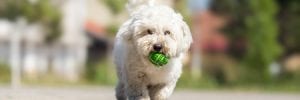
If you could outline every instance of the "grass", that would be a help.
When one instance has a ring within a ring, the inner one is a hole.
[[[80,86],[89,85],[93,86],[93,85],[97,86],[101,85],[108,86],[114,86],[117,80],[117,79],[113,64],[109,63],[110,62],[106,60],[102,60],[102,61],[92,64],[89,64],[87,65],[88,71],[83,74],[79,81],[73,82],[66,81],[65,79],[61,78],[56,75],[49,73],[51,74],[48,74],[36,79],[33,79],[23,78],[23,82],[28,85],[36,85],[55,86]]]
[[[283,80],[274,80],[270,82],[266,83],[256,83],[238,82],[240,81],[233,82],[229,84],[218,84],[218,82],[212,78],[208,77],[204,75],[200,78],[192,78],[188,71],[184,70],[183,74],[182,75],[177,84],[177,89],[181,89],[204,90],[214,90],[245,91],[249,91],[282,92],[300,92],[300,82],[299,78],[295,78]],[[98,63],[97,63],[94,70],[96,72],[94,76],[95,76],[93,80],[88,80],[84,77],[83,77],[77,82],[68,82],[61,78],[58,78],[56,75],[50,74],[40,77],[35,80],[31,80],[26,78],[22,78],[22,84],[26,85],[51,86],[58,86],[56,87],[65,86],[84,86],[88,85],[95,86],[114,86],[116,83],[117,79],[113,64],[109,63],[109,61],[102,61]],[[9,84],[10,82],[10,70],[8,66],[2,64],[0,67],[0,84]]]
[[[112,85],[116,84],[117,78],[115,68],[113,64],[109,62],[112,62],[107,60],[110,60],[108,59],[104,60],[103,60],[95,64],[90,65],[89,67],[93,69],[94,70],[93,73],[88,73],[87,71],[86,75],[90,76],[89,80],[85,80],[90,84],[95,84],[108,85]]]
[[[11,72],[9,67],[7,65],[0,63],[0,83],[3,84],[8,84],[10,81],[11,73],[9,72]]]
[[[238,81],[233,82],[226,84],[218,84],[217,81],[204,75],[203,77],[196,79],[191,76],[185,72],[184,72],[177,84],[177,89],[183,89],[202,90],[226,90],[233,91],[252,91],[271,92],[300,92],[300,80],[296,78],[292,79],[284,80],[286,81],[278,80],[272,81],[265,83],[250,83]]]

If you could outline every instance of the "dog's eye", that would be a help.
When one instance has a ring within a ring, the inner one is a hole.
[[[167,30],[167,31],[164,32],[165,35],[170,35],[171,33],[171,32]]]
[[[149,29],[148,28],[147,33],[151,35],[152,34],[154,33]]]

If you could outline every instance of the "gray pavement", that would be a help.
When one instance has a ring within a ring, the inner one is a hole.
[[[114,97],[114,92],[113,87],[58,87],[24,87],[17,89],[13,89],[9,87],[2,87],[0,85],[0,100],[115,100]],[[184,90],[176,90],[170,99],[171,100],[300,100],[300,94],[298,93],[275,93],[255,92],[250,92],[228,91],[206,91]]]

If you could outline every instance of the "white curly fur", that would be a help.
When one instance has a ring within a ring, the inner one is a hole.
[[[191,33],[186,23],[183,21],[182,16],[169,7],[161,5],[156,5],[152,3],[144,2],[148,0],[138,1],[140,0],[130,0],[127,6],[130,11],[130,19],[125,22],[120,28],[117,34],[113,52],[114,56],[114,61],[117,67],[117,71],[119,80],[116,89],[116,96],[118,100],[164,100],[168,98],[172,93],[176,85],[177,80],[180,76],[182,69],[182,58],[189,48],[192,41]],[[161,52],[165,54],[170,57],[169,63],[165,65],[161,68],[158,68],[149,61],[148,56],[151,51],[153,51],[153,44],[162,44],[163,46]],[[170,34],[165,34],[164,35],[165,31],[170,31]],[[148,34],[148,30],[151,30],[152,34]]]

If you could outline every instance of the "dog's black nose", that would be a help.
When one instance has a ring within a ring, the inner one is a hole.
[[[154,43],[153,48],[155,51],[160,51],[162,49],[162,45],[160,44],[155,44]]]

